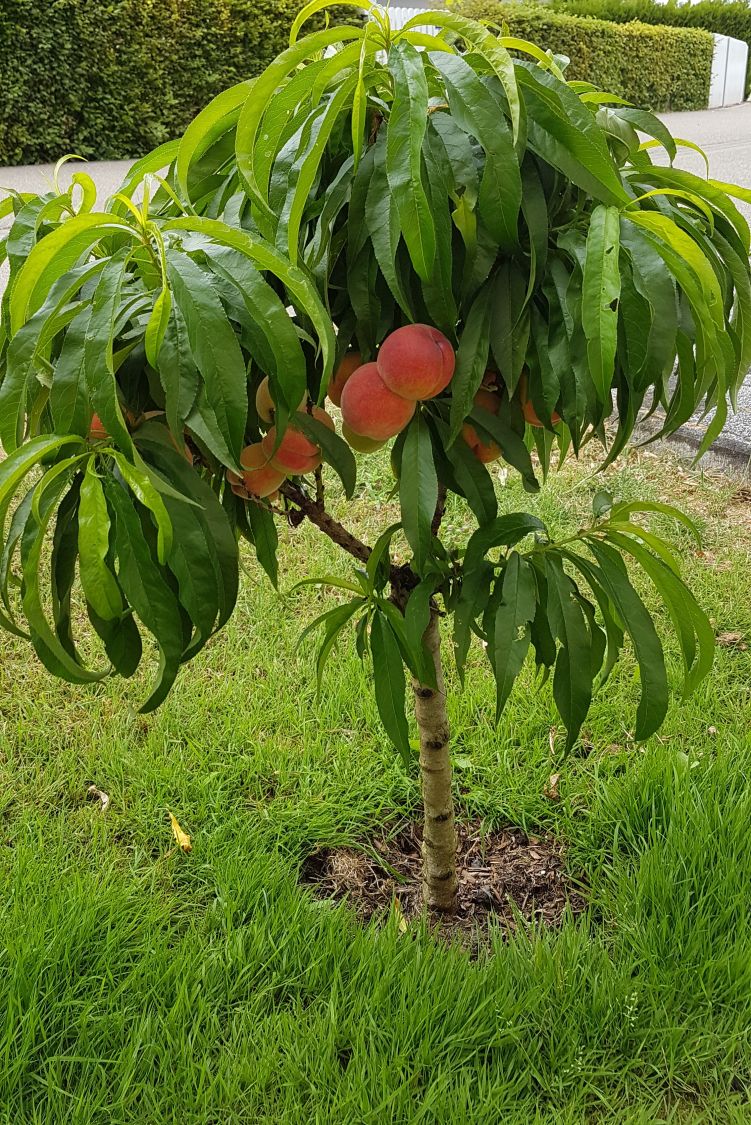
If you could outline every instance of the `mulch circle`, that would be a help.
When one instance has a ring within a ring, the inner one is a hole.
[[[525,922],[553,927],[560,925],[566,910],[575,915],[585,911],[584,886],[564,871],[563,844],[549,837],[528,836],[518,828],[509,827],[494,833],[482,833],[479,822],[458,826],[459,887],[457,909],[450,917],[431,911],[428,920],[440,936],[475,948],[492,926],[510,934]],[[420,828],[412,824],[361,847],[320,848],[304,861],[300,882],[311,887],[319,899],[346,900],[363,924],[396,909],[407,923],[423,915],[421,884]]]

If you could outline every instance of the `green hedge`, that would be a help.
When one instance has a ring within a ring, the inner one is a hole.
[[[661,4],[653,0],[555,0],[556,9],[565,13],[586,15],[622,23],[636,19],[654,25],[701,28],[708,31],[745,41],[749,46],[749,63],[747,73],[747,93],[751,87],[751,7],[743,0],[701,0],[697,3],[678,3],[674,0]]]
[[[694,29],[659,28],[636,22],[623,25],[582,16],[570,15],[540,4],[512,5],[493,0],[461,0],[453,6],[465,15],[497,22],[506,21],[514,35],[534,41],[544,48],[569,57],[571,61],[565,75],[571,79],[590,81],[608,91],[654,110],[706,108],[708,100],[714,41],[708,32]]]
[[[290,25],[302,0],[0,0],[0,164],[50,161],[69,151],[100,158],[120,158],[140,155],[160,143],[180,134],[197,111],[214,95],[235,82],[256,73],[287,44]]]

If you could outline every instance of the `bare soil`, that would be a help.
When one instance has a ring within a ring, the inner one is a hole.
[[[563,844],[549,837],[529,836],[514,826],[492,834],[483,833],[479,822],[458,826],[459,884],[457,910],[449,916],[431,912],[428,920],[440,936],[474,948],[484,943],[492,927],[510,934],[523,924],[559,926],[567,909],[575,915],[586,910],[585,886],[564,871]],[[347,901],[363,924],[396,910],[406,925],[423,914],[421,886],[420,827],[410,824],[361,847],[322,848],[310,855],[303,864],[301,882],[312,887],[317,898]]]

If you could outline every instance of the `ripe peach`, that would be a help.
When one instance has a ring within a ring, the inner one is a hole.
[[[273,422],[276,408],[274,401],[271,395],[269,379],[266,375],[259,385],[256,392],[255,401],[257,413],[260,419],[267,423]],[[302,398],[298,409],[303,409],[307,401],[307,393]]]
[[[298,474],[310,472],[319,467],[322,461],[320,448],[290,422],[277,448],[275,448],[277,438],[276,427],[272,426],[263,439],[261,444],[272,466],[285,474]],[[312,408],[310,415],[333,431],[334,423],[325,410],[317,406]]]
[[[530,425],[537,428],[542,428],[544,424],[539,417],[528,393],[528,375],[526,369],[521,376],[519,383],[519,396],[525,420]],[[550,423],[555,424],[560,421],[560,415],[554,411],[551,416]]]
[[[473,425],[465,421],[461,433],[463,438],[470,448],[477,459],[483,463],[489,463],[499,458],[502,454],[501,447],[495,442],[481,439]],[[498,394],[482,386],[475,395],[473,404],[495,415],[499,413],[500,401]]]
[[[346,423],[342,423],[342,435],[352,449],[358,452],[365,453],[373,452],[381,448],[386,444],[385,440],[377,440],[355,433]]]
[[[396,394],[383,383],[377,363],[370,363],[360,366],[346,383],[341,396],[341,407],[343,419],[351,431],[358,435],[378,441],[384,441],[394,436],[407,425],[415,411],[415,403]]]
[[[245,448],[240,455],[240,464],[245,471],[242,478],[242,484],[247,491],[260,498],[267,496],[278,489],[284,479],[284,473],[275,467],[270,461],[265,451],[262,443],[253,443]]]
[[[362,366],[362,358],[359,351],[349,351],[345,355],[334,373],[328,386],[327,395],[330,401],[339,408],[341,404],[341,397],[344,386],[355,370]]]
[[[394,393],[413,401],[432,398],[446,388],[453,375],[455,367],[455,353],[448,339],[438,329],[422,324],[413,324],[397,329],[385,339],[378,353],[377,366],[384,384]]]

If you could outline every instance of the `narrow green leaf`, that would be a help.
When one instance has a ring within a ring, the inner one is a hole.
[[[593,676],[591,650],[591,638],[586,619],[573,582],[565,572],[559,558],[550,552],[545,558],[548,595],[549,618],[552,630],[562,644],[557,656],[553,684],[553,692],[556,705],[567,728],[566,753],[573,747],[591,703]]]
[[[422,414],[418,411],[407,428],[402,457],[402,465],[399,489],[402,523],[405,535],[414,555],[414,565],[418,574],[424,574],[433,555],[431,525],[438,498],[438,484],[430,432]]]
[[[258,560],[274,586],[278,588],[278,563],[277,558],[278,536],[273,514],[266,508],[251,502],[246,506],[246,511],[254,546]]]
[[[619,248],[620,216],[617,208],[598,205],[592,213],[588,230],[583,277],[582,304],[582,322],[586,338],[590,370],[600,402],[608,401],[613,376],[617,344],[618,302],[620,295]]]
[[[410,757],[409,731],[405,710],[405,678],[404,667],[397,640],[387,619],[377,612],[372,617],[370,632],[370,646],[372,654],[376,702],[381,720],[388,735],[406,762]]]
[[[588,548],[599,564],[601,580],[633,642],[641,677],[641,696],[637,713],[635,736],[638,740],[645,740],[658,729],[666,715],[668,704],[668,684],[662,647],[651,618],[641,599],[632,586],[622,559],[614,549],[602,543],[587,542]]]
[[[492,633],[489,637],[488,651],[496,682],[496,722],[500,718],[514,683],[523,665],[530,642],[530,624],[534,617],[536,606],[536,585],[530,564],[516,552],[511,551],[501,580],[502,596],[500,603],[491,614]]]
[[[126,490],[109,477],[103,477],[103,484],[108,505],[115,518],[113,544],[118,560],[118,580],[125,597],[147,630],[154,636],[159,652],[159,667],[154,685],[148,698],[141,708],[142,712],[154,710],[165,698],[174,682],[181,662],[184,645],[183,621],[178,601],[151,552],[136,511]]]
[[[119,618],[124,610],[119,586],[107,563],[110,547],[109,539],[111,523],[102,485],[95,468],[95,460],[90,458],[80,486],[80,503],[78,511],[78,543],[80,579],[87,600],[99,617],[107,622]]]
[[[394,81],[394,96],[389,119],[386,152],[386,171],[390,189],[396,201],[403,236],[416,272],[424,280],[428,280],[432,270],[436,249],[434,224],[423,181],[422,158],[422,143],[427,126],[428,110],[428,85],[421,54],[406,41],[397,41],[389,51],[388,64]]]

